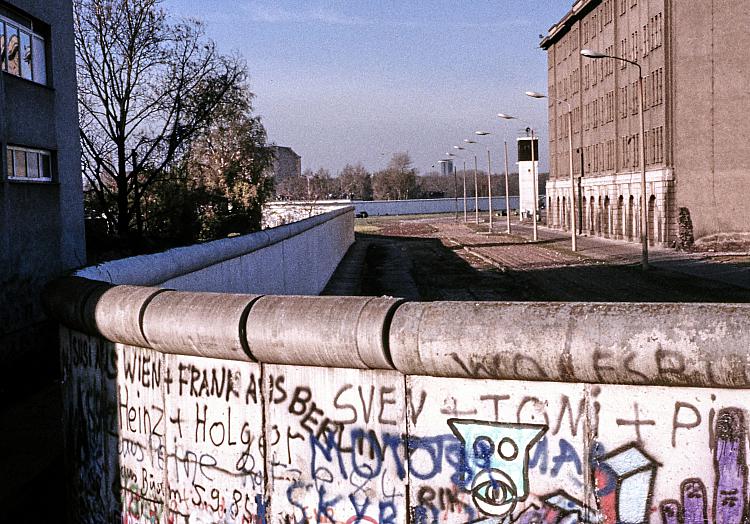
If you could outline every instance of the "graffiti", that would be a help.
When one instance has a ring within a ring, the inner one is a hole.
[[[287,366],[250,364],[154,353],[149,350],[117,347],[83,336],[64,335],[66,451],[72,466],[71,486],[77,522],[211,522],[313,524],[493,523],[498,524],[747,524],[748,515],[748,420],[740,391],[563,384],[400,376],[370,371],[293,369]],[[646,369],[640,360],[602,348],[590,376],[618,374],[625,367],[635,379]],[[659,375],[687,374],[693,364],[663,350],[656,356]],[[509,361],[519,375],[532,377],[540,372],[530,359],[510,356]],[[490,376],[492,361],[460,361],[473,373]]]
[[[716,477],[714,496],[714,516],[716,524],[737,524],[744,521],[746,508],[747,478],[748,470],[745,455],[745,425],[743,413],[738,409],[724,409],[718,413],[716,428],[716,445],[714,451],[714,462]]]
[[[512,513],[518,501],[524,501],[528,494],[528,473],[529,451],[549,428],[545,425],[498,423],[466,419],[449,419],[447,424],[464,445],[467,472],[472,478],[470,488],[475,505],[482,514],[498,517],[504,516]]]
[[[597,383],[621,383],[626,380],[635,384],[648,382],[677,383],[721,387],[750,387],[750,379],[741,360],[736,363],[731,373],[721,373],[714,369],[715,364],[710,359],[694,361],[688,355],[675,350],[660,348],[647,355],[631,350],[620,352],[597,348],[592,351],[588,362],[575,362],[569,353],[561,352],[555,360],[540,362],[526,352],[520,351],[497,354],[475,354],[465,355],[454,352],[448,355],[456,365],[458,375],[476,379],[505,379],[542,381],[560,379],[572,382],[590,382],[589,372],[593,371]]]
[[[513,520],[514,524],[595,524],[599,521],[597,511],[587,506],[564,491],[561,490],[542,497],[542,507],[531,504]]]
[[[616,449],[594,460],[594,475],[597,488],[597,496],[603,520],[607,524],[624,523],[639,523],[646,522],[651,500],[658,463],[641,449],[637,443],[631,443]]]
[[[746,425],[743,411],[738,408],[724,408],[717,413],[715,427],[715,441],[713,447],[714,491],[712,514],[714,522],[718,524],[741,524],[745,522],[748,504],[747,497],[747,482],[748,470],[745,448],[747,444]],[[661,502],[660,513],[664,524],[705,524],[708,520],[708,499],[704,482],[699,478],[689,478],[680,483],[680,500],[668,499]]]
[[[633,403],[633,410],[634,414],[632,419],[617,418],[615,423],[619,426],[630,426],[634,428],[636,438],[638,445],[642,444],[641,426],[655,426],[656,424],[655,420],[643,419],[640,418],[641,415],[638,403]]]

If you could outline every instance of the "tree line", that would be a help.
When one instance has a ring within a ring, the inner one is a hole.
[[[299,177],[290,177],[283,180],[277,186],[276,196],[283,200],[315,200],[336,199],[369,200],[439,198],[463,198],[465,176],[467,197],[475,197],[475,192],[480,196],[487,196],[487,172],[481,169],[476,172],[476,190],[474,169],[457,170],[456,174],[445,174],[435,171],[420,175],[414,167],[408,153],[395,153],[385,169],[371,173],[360,163],[346,165],[337,176],[333,176],[329,170],[322,168],[315,171],[308,169]],[[505,175],[492,174],[491,181],[494,196],[504,195],[505,187]],[[509,194],[514,196],[519,194],[518,173],[509,173]],[[542,172],[539,176],[539,189],[543,188],[548,176]]]
[[[73,0],[76,49],[82,173],[84,177],[84,202],[91,262],[99,260],[102,252],[113,251],[105,256],[118,256],[257,231],[260,227],[262,205],[271,198],[317,200],[335,198],[370,200],[450,197],[463,194],[463,172],[456,178],[432,172],[420,176],[407,153],[395,153],[385,168],[370,174],[360,163],[345,166],[336,177],[323,168],[274,182],[270,174],[274,153],[261,120],[253,111],[253,94],[248,85],[248,68],[241,56],[221,54],[199,20],[177,20],[162,8],[162,0]],[[486,194],[486,175],[478,173],[478,194]],[[468,172],[467,193],[474,195],[473,172]],[[499,176],[493,175],[493,188],[504,187]]]

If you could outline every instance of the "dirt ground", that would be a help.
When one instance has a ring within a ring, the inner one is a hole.
[[[457,222],[452,216],[377,217],[357,220],[357,240],[341,267],[349,267],[347,271],[337,271],[326,293],[334,294],[389,295],[416,300],[519,301],[714,302],[750,302],[750,289],[733,283],[694,275],[706,265],[706,276],[716,273],[717,264],[724,264],[721,268],[748,266],[748,257],[723,256],[707,261],[688,260],[692,274],[670,268],[681,268],[682,258],[695,256],[653,247],[652,257],[655,262],[647,272],[641,271],[639,244],[579,237],[579,252],[571,252],[568,233],[540,228],[539,241],[531,242],[531,227],[513,222],[513,234],[497,233],[487,234],[487,223],[464,223],[461,216]],[[494,231],[505,231],[505,217],[495,217]]]

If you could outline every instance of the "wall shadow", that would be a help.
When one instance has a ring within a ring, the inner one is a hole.
[[[709,302],[739,303],[750,302],[750,290],[717,281],[652,267],[648,272],[643,272],[638,265],[613,262],[589,261],[581,264],[533,269],[502,269],[477,260],[474,267],[466,258],[473,257],[457,248],[444,245],[438,238],[363,234],[357,233],[355,244],[345,258],[349,257],[351,252],[358,251],[360,263],[360,285],[354,294],[397,296],[413,300],[433,301],[441,300],[476,301],[580,301],[603,302]],[[332,282],[336,282],[337,274],[333,275]],[[484,244],[483,247],[500,244]]]

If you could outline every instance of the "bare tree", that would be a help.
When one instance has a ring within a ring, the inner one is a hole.
[[[195,21],[171,23],[160,5],[161,0],[74,0],[83,171],[102,211],[121,237],[129,236],[134,221],[138,232],[142,232],[141,201],[152,185],[175,161],[181,158],[192,140],[207,128],[218,108],[240,94],[246,74],[245,66],[238,58],[219,55],[213,42],[205,37],[202,23]]]
[[[355,165],[347,164],[342,170],[339,176],[340,190],[342,196],[358,200],[372,200],[372,183],[371,176],[360,162],[359,163]]]
[[[406,199],[418,197],[417,184],[417,170],[413,168],[411,159],[408,153],[402,152],[393,155],[386,169],[375,174],[372,181],[373,191],[375,199]]]

